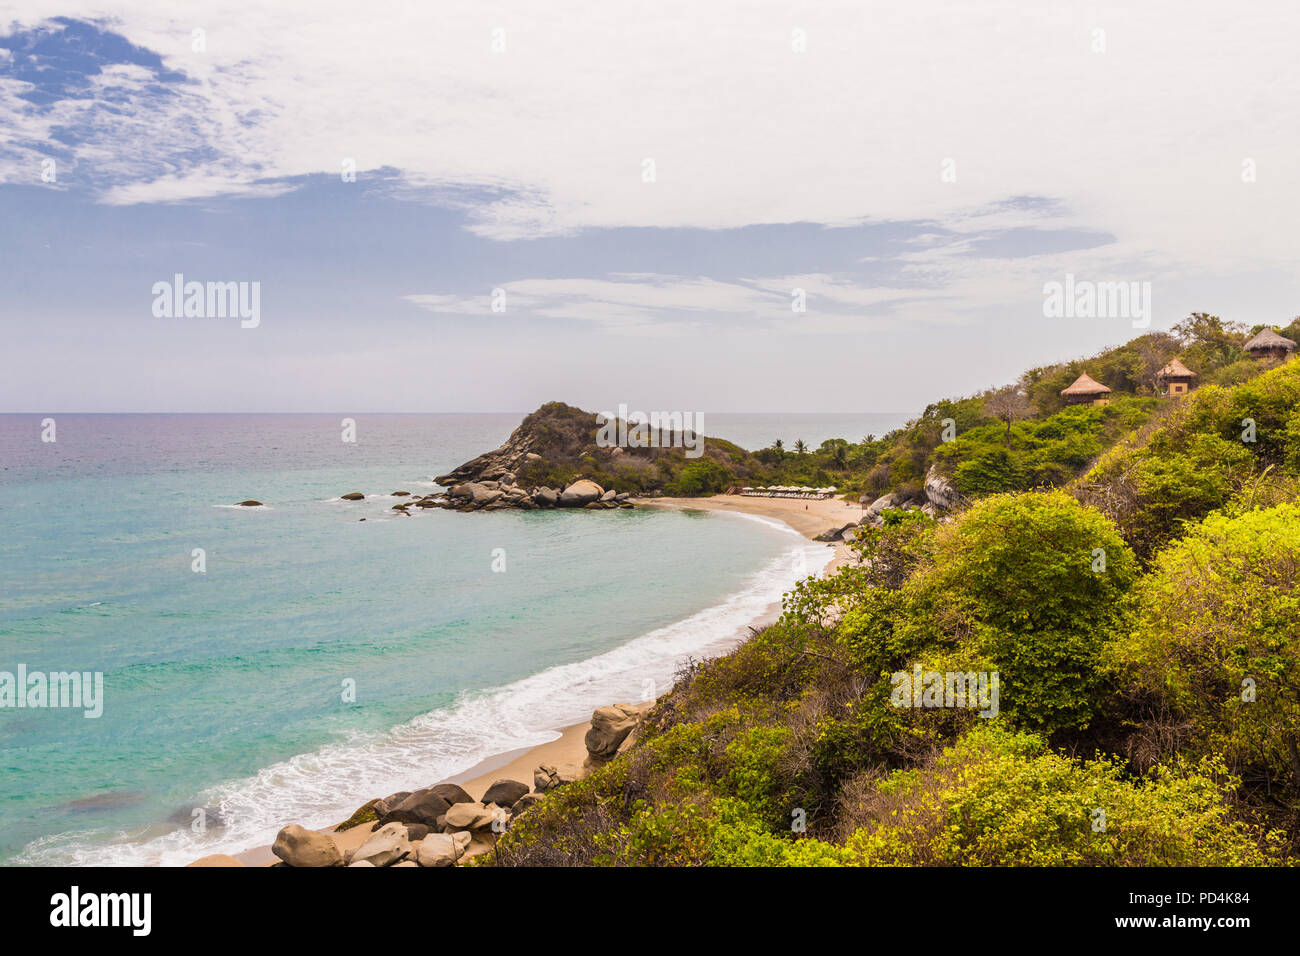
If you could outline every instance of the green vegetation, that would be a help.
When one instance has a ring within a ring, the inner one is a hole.
[[[523,468],[517,478],[527,486],[562,487],[582,476],[619,491],[690,496],[710,495],[740,485],[836,486],[846,497],[897,495],[899,503],[924,504],[924,482],[933,473],[950,479],[955,490],[968,498],[1005,492],[1068,486],[1091,468],[1115,443],[1142,436],[1178,410],[1179,402],[1161,396],[1156,373],[1173,358],[1179,357],[1198,374],[1192,398],[1225,392],[1255,380],[1266,367],[1243,353],[1241,346],[1256,330],[1197,312],[1167,332],[1150,333],[1092,357],[1028,370],[1016,383],[968,397],[938,401],[905,426],[882,437],[829,438],[814,450],[798,437],[752,453],[722,439],[707,437],[701,459],[686,458],[683,448],[597,448],[592,414],[556,401],[543,406],[523,421],[539,457]],[[1188,506],[1192,514],[1235,490],[1219,468],[1200,477],[1197,473],[1223,449],[1208,443],[1188,450],[1193,457],[1164,474],[1156,465],[1139,477],[1154,498],[1168,485],[1200,484]],[[1085,371],[1113,391],[1107,405],[1067,406],[1060,392]],[[1157,545],[1184,515],[1182,505],[1149,517],[1152,524],[1145,532]],[[1300,339],[1300,318],[1280,331]],[[1144,543],[1137,549],[1144,559],[1153,550]],[[1214,432],[1231,441],[1235,437],[1222,428]]]
[[[939,522],[916,509],[890,509],[852,545],[863,560],[826,578],[805,580],[787,595],[781,619],[726,656],[686,666],[642,726],[634,747],[586,779],[556,791],[518,820],[499,844],[495,865],[1294,865],[1300,852],[1300,360],[1276,367],[1242,364],[1243,331],[1198,314],[1167,336],[1149,335],[1088,364],[1089,373],[1120,391],[1109,405],[1062,408],[1051,396],[1078,372],[1071,365],[1033,371],[1010,393],[938,403],[907,428],[881,441],[831,442],[801,455],[775,447],[755,456],[793,483],[819,483],[815,470],[844,466],[845,483],[906,493],[937,465],[970,501]],[[1170,357],[1163,344],[1204,370],[1206,383],[1178,403],[1152,395],[1147,374]],[[710,462],[675,476],[679,489],[717,486],[723,473]],[[943,682],[920,689],[925,674],[969,677],[970,698],[945,700]],[[997,698],[978,690],[976,676],[997,674]],[[957,438],[941,441],[945,418],[956,424]]]

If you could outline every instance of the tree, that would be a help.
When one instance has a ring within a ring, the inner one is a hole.
[[[1141,363],[1141,382],[1155,393],[1159,388],[1158,376],[1159,372],[1177,352],[1179,341],[1167,333],[1157,332],[1143,336],[1129,344],[1136,350]]]
[[[1195,728],[1194,751],[1224,754],[1233,769],[1290,786],[1293,795],[1300,795],[1300,610],[1300,505],[1284,504],[1269,509],[1214,513],[1157,556],[1154,568],[1135,589],[1138,627],[1108,645],[1106,657],[1132,690]]]
[[[802,455],[806,453],[807,447],[801,438],[794,443],[794,449],[797,454]]]
[[[1006,446],[1010,446],[1011,428],[1012,422],[1029,417],[1032,411],[1027,395],[1016,386],[1010,386],[988,394],[984,403],[985,414],[1003,421],[1006,425],[1005,442]]]
[[[1089,724],[1099,695],[1101,648],[1121,621],[1125,597],[1138,572],[1135,557],[1109,519],[1060,490],[1046,493],[1002,494],[983,499],[935,534],[932,563],[900,590],[906,608],[894,625],[895,639],[914,646],[949,646],[990,663],[1000,673],[1003,712],[1021,726],[1047,733]]]

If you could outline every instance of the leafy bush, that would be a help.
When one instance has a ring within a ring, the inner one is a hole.
[[[1163,768],[1139,781],[1126,780],[1117,761],[1105,758],[1081,762],[1047,750],[1040,737],[984,725],[972,730],[924,769],[898,772],[867,792],[850,811],[865,823],[845,842],[852,861],[867,865],[1074,866],[1260,865],[1277,859],[1282,842],[1279,834],[1264,834],[1231,817],[1228,797],[1234,782],[1210,763],[1193,768]]]
[[[1153,570],[1136,588],[1137,625],[1106,648],[1108,664],[1124,676],[1131,689],[1153,698],[1155,708],[1183,717],[1192,723],[1196,753],[1222,753],[1235,770],[1262,772],[1273,783],[1300,797],[1300,536],[1300,505],[1288,504],[1262,510],[1212,515],[1158,555]]]
[[[895,633],[926,635],[953,646],[968,645],[1000,671],[1003,710],[1018,724],[1050,733],[1058,729],[1085,726],[1093,713],[1098,689],[1097,657],[1110,630],[1118,624],[1124,597],[1137,574],[1133,555],[1108,519],[1060,492],[996,496],[985,499],[938,532],[931,566],[908,582],[907,616],[895,623]]]

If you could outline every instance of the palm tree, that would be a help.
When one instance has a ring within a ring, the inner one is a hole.
[[[784,442],[780,439],[778,439],[773,442],[772,447],[775,451],[780,452],[784,451]]]
[[[793,447],[795,452],[800,455],[804,454],[807,451],[807,447],[803,440],[796,440]]]

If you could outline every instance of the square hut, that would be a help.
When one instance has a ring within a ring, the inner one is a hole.
[[[1165,388],[1168,397],[1179,397],[1188,393],[1192,386],[1192,380],[1197,374],[1189,369],[1175,357],[1156,374],[1157,383]]]
[[[1245,343],[1243,349],[1254,358],[1259,360],[1278,359],[1285,362],[1297,348],[1296,343],[1282,336],[1273,329],[1266,327]]]
[[[1074,383],[1059,393],[1065,398],[1066,405],[1097,404],[1104,404],[1108,401],[1107,396],[1111,393],[1111,389],[1094,380],[1087,374],[1083,372]]]

